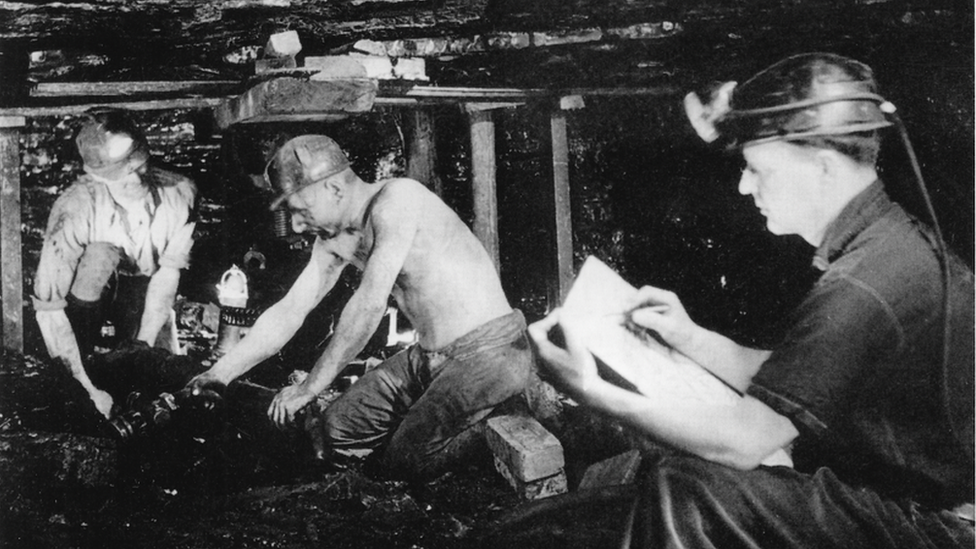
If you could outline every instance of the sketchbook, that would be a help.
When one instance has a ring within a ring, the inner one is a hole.
[[[633,391],[646,395],[659,394],[662,388],[677,402],[693,407],[697,402],[734,406],[743,396],[694,361],[670,347],[647,331],[627,324],[624,313],[631,307],[638,290],[596,257],[590,256],[584,263],[572,286],[562,307],[561,322],[571,324],[585,347],[598,359],[602,376]],[[764,465],[792,465],[786,452],[781,450],[764,460]]]

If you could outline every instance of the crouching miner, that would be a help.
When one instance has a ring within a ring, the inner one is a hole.
[[[871,70],[857,61],[829,54],[805,54],[782,60],[741,85],[724,85],[708,106],[690,94],[686,103],[694,124],[703,138],[722,137],[745,157],[738,192],[752,197],[774,235],[797,234],[816,248],[813,263],[823,274],[795,311],[785,338],[771,350],[748,349],[691,321],[675,294],[649,286],[641,289],[631,317],[745,395],[735,406],[668,406],[666,395],[639,395],[609,384],[598,377],[593,357],[579,345],[573,326],[562,322],[558,311],[528,329],[541,357],[566,391],[579,401],[686,452],[657,461],[643,480],[630,547],[906,548],[974,547],[971,513],[973,493],[973,274],[957,257],[945,251],[937,234],[889,198],[875,168],[880,129],[900,124],[891,105],[878,96]],[[791,445],[796,468],[759,465],[772,452]],[[559,323],[567,347],[554,346],[548,334]]]
[[[267,169],[268,184],[279,194],[271,207],[287,206],[296,232],[312,232],[316,235],[310,260],[286,295],[258,318],[246,337],[205,373],[191,380],[191,386],[228,383],[277,352],[299,329],[308,313],[326,296],[348,264],[362,271],[361,282],[343,310],[330,341],[304,381],[279,391],[267,413],[277,425],[285,425],[331,383],[341,370],[360,353],[382,320],[391,293],[418,333],[419,342],[372,369],[326,409],[311,440],[325,443],[318,451],[328,460],[339,459],[351,450],[374,450],[386,473],[396,476],[435,477],[449,466],[449,457],[461,454],[472,428],[500,403],[523,391],[532,361],[522,314],[510,307],[489,254],[458,216],[420,182],[402,178],[366,183],[354,173],[345,154],[333,140],[323,135],[306,135],[289,140],[276,153]]]
[[[113,404],[110,394],[94,385],[84,369],[105,320],[112,320],[119,340],[137,340],[171,348],[175,338],[169,321],[182,270],[188,263],[194,227],[193,217],[196,188],[191,180],[151,165],[147,144],[141,131],[124,111],[107,109],[89,112],[75,140],[86,172],[54,202],[49,218],[33,289],[33,302],[42,336],[51,357],[66,362],[74,378],[85,388],[99,413],[109,418]]]

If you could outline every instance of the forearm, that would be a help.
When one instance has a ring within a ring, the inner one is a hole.
[[[705,459],[739,469],[752,469],[775,451],[786,446],[797,434],[791,422],[752,398],[744,398],[736,405],[691,404],[674,399],[665,393],[645,396],[600,381],[580,396],[582,402],[605,414],[616,418],[650,436]]]
[[[302,325],[305,317],[292,311],[287,305],[280,301],[261,314],[243,338],[209,370],[208,374],[226,385],[249,371],[253,367],[276,354],[286,344]]]
[[[341,315],[334,335],[304,382],[305,388],[314,395],[326,389],[345,366],[357,357],[378,327],[386,308],[386,302],[356,292],[348,302]]]
[[[771,351],[745,347],[718,333],[697,326],[688,344],[682,346],[678,350],[705,368],[741,393],[745,393],[762,364],[770,355]]]
[[[92,393],[95,388],[83,366],[75,334],[63,309],[46,311],[36,311],[36,318],[48,352],[52,359],[63,361],[75,379],[84,387],[87,392]]]
[[[170,267],[161,267],[151,278],[147,289],[144,308],[139,330],[136,339],[143,341],[152,346],[161,328],[169,319],[175,299],[180,279],[180,270]]]

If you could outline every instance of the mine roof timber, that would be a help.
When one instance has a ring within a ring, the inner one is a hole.
[[[80,113],[91,107],[109,105],[133,110],[218,109],[254,90],[257,86],[243,92],[240,82],[225,80],[221,81],[150,81],[128,82],[50,82],[38,84],[31,92],[31,97],[41,101],[28,105],[0,108],[0,116],[18,116],[31,117],[60,116]],[[474,103],[501,106],[532,100],[555,100],[567,96],[617,96],[630,95],[663,96],[674,95],[678,90],[673,86],[561,89],[444,87],[411,84],[400,81],[380,81],[374,104],[380,106],[413,105],[427,103]],[[310,111],[304,114],[306,118],[330,113]],[[228,125],[243,120],[229,120]]]

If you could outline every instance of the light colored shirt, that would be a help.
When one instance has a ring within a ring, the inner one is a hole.
[[[151,276],[161,267],[183,268],[188,265],[194,226],[192,219],[196,190],[194,183],[183,176],[151,166],[145,176],[150,188],[143,198],[121,204],[114,199],[106,184],[85,173],[55,201],[51,211],[35,280],[33,301],[36,310],[56,310],[64,307],[78,264],[88,245],[97,242],[110,244],[120,249],[124,255],[118,270],[131,275]]]

